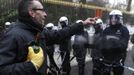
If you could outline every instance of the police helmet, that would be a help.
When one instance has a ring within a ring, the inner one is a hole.
[[[66,16],[62,16],[59,20],[59,23],[66,23],[64,24],[68,25],[68,18]]]
[[[110,24],[112,24],[111,21],[112,18],[115,17],[116,21],[117,19],[116,24],[123,24],[123,15],[121,11],[119,10],[114,10],[110,12],[109,15]]]
[[[53,23],[48,23],[45,27],[48,29],[53,29],[54,25]]]
[[[5,28],[7,28],[12,24],[10,22],[5,22]]]
[[[103,21],[101,19],[97,19],[96,22],[96,24],[103,24]]]

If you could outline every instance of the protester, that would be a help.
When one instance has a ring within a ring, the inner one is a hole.
[[[74,43],[72,45],[74,52],[74,56],[75,56],[78,63],[78,74],[81,75],[85,75],[85,63],[86,55],[88,46],[89,42],[88,44],[89,39],[88,36],[88,32],[87,31],[83,29],[81,32],[74,35]],[[79,21],[78,19],[77,23]]]
[[[86,20],[79,23],[75,23],[75,24],[71,26],[66,28],[59,31],[49,31],[45,29],[43,31],[43,28],[47,15],[45,11],[43,6],[39,0],[21,0],[18,5],[18,20],[14,23],[15,25],[8,30],[1,39],[0,42],[0,74],[3,75],[46,75],[47,73],[47,60],[46,49],[46,45],[51,45],[67,38],[75,34],[81,32],[79,31],[83,30],[83,25],[94,23],[94,21],[91,21],[91,18],[86,19]]]

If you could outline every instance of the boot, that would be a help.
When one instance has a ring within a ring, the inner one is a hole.
[[[84,66],[80,66],[79,69],[79,75],[85,75],[84,68]]]

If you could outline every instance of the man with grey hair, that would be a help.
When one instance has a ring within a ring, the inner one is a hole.
[[[88,25],[86,24],[94,23],[94,21],[91,21],[90,18],[86,19],[86,20],[79,23],[77,23],[71,26],[66,28],[59,31],[52,31],[50,32],[44,29],[43,31],[43,28],[47,14],[46,13],[43,6],[39,0],[22,0],[19,2],[18,9],[18,19],[14,24],[14,26],[9,29],[0,40],[0,74],[3,75],[46,75],[47,73],[47,60],[46,49],[46,45],[51,45],[55,43],[57,43],[75,34],[75,33],[79,33],[83,28],[83,25]]]

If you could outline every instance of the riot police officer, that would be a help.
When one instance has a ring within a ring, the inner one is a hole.
[[[95,48],[96,46],[97,41],[98,43],[98,39],[99,39],[102,32],[104,28],[103,27],[103,22],[100,18],[96,20],[96,22],[93,26],[95,30],[95,33],[93,37],[94,38],[93,43],[94,44],[90,45],[91,49],[92,47],[91,54],[92,59],[93,67],[92,71],[93,75],[99,75],[101,74],[97,72],[99,72],[99,68],[101,68],[100,65],[100,64],[97,60],[96,58],[102,58],[102,56],[101,51]]]
[[[78,69],[79,67],[78,74],[81,75],[85,75],[84,71],[85,69],[84,70],[85,66],[85,60],[88,46],[89,42],[88,44],[89,39],[88,41],[89,37],[88,39],[88,32],[86,30],[82,30],[84,31],[80,31],[82,32],[75,35],[74,36],[74,41],[72,45],[74,52],[74,56],[76,56],[76,59],[78,63]],[[80,20],[76,21],[79,22],[79,21]]]
[[[124,66],[124,63],[126,55],[126,50],[128,43],[129,37],[129,33],[127,28],[123,26],[123,16],[121,11],[117,10],[114,10],[110,12],[109,15],[109,27],[106,28],[102,33],[99,39],[98,38],[98,42],[96,48],[97,49],[101,51],[102,55],[103,62],[101,63],[100,64],[100,65],[96,67],[96,74],[93,75],[110,75],[111,71],[107,65],[106,67],[106,64],[111,65],[115,64],[117,66],[113,66],[111,67],[114,75],[123,75],[124,68],[118,65],[123,64]],[[102,70],[100,73],[99,70]]]
[[[70,38],[72,37],[70,37],[66,39],[65,40],[60,42],[59,45],[59,50],[62,52],[60,52],[62,60],[62,65],[61,65],[63,69],[63,73],[64,72],[67,74],[65,75],[70,75],[71,66],[70,65],[70,53],[71,47],[71,43]],[[68,18],[66,16],[62,16],[59,20],[59,26],[61,29],[67,27],[69,25]]]
[[[50,67],[48,67],[54,70],[58,69],[58,68],[54,60],[53,55],[54,57],[54,52],[55,48],[54,45],[49,45],[51,46],[46,46],[47,51],[46,49],[46,51],[48,55],[50,64]],[[48,29],[49,31],[56,30],[54,28],[54,24],[52,23],[48,23],[44,28]]]

